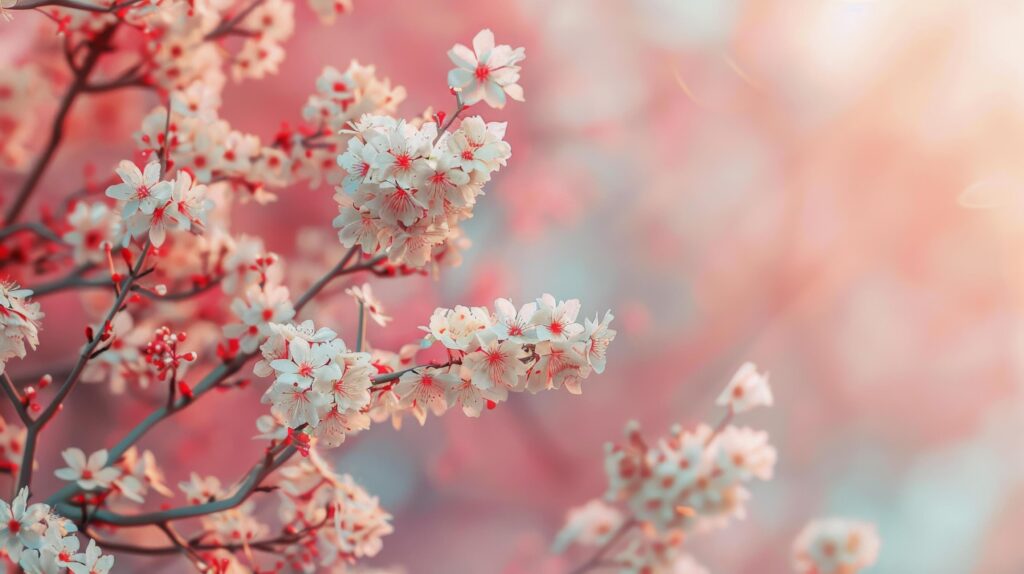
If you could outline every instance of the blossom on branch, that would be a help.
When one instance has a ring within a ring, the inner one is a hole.
[[[508,45],[495,45],[494,34],[488,29],[483,29],[474,37],[472,50],[462,44],[456,44],[448,53],[449,58],[457,66],[448,73],[448,84],[460,92],[461,100],[465,105],[471,105],[482,100],[493,108],[503,108],[506,102],[506,95],[516,101],[524,101],[523,89],[517,84],[521,68],[517,64],[526,58],[524,48],[513,49]]]
[[[39,342],[38,337],[40,323],[44,316],[38,303],[27,301],[32,294],[32,290],[24,289],[13,283],[0,281],[0,374],[4,373],[7,361],[13,358],[24,358],[26,354],[26,344],[32,349],[36,348]]]
[[[793,561],[796,574],[855,574],[875,563],[879,552],[880,542],[875,526],[866,522],[836,518],[828,518],[811,522],[800,532],[793,544]]]

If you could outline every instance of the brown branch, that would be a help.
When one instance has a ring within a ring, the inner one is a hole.
[[[637,520],[630,518],[624,522],[614,534],[602,545],[597,550],[588,560],[572,571],[568,574],[583,574],[591,570],[600,566],[604,557],[622,538],[627,532],[637,525]]]
[[[86,364],[93,356],[104,336],[106,327],[121,308],[131,290],[130,287],[139,275],[150,249],[150,243],[148,239],[134,266],[127,277],[123,280],[117,295],[100,326],[80,354],[78,360],[54,398],[38,417],[28,425],[23,459],[15,492],[30,485],[34,460],[34,455],[39,433],[57,412],[63,402],[76,385]]]
[[[182,410],[219,385],[230,376],[237,372],[258,353],[254,352],[239,355],[227,362],[220,364],[204,377],[192,390],[192,398],[181,397],[172,405],[159,407],[138,424],[109,451],[109,460],[116,460],[147,433],[150,429],[165,419]],[[358,248],[354,247],[343,257],[341,261],[316,283],[307,290],[294,306],[297,313],[335,278],[365,268],[359,264],[347,269],[346,266],[356,254]],[[79,491],[77,485],[69,484],[46,500],[53,507],[69,499]]]
[[[56,152],[63,137],[65,124],[73,103],[83,91],[88,79],[104,52],[108,49],[110,41],[119,24],[115,23],[99,33],[94,41],[90,43],[82,65],[75,70],[74,79],[63,96],[53,123],[49,139],[43,152],[37,159],[17,194],[16,198],[7,211],[5,217],[5,225],[11,225],[17,220],[38,184]],[[20,5],[15,7],[24,9],[25,5]]]
[[[97,6],[93,4],[76,0],[30,0],[26,2],[20,2],[6,9],[11,10],[28,10],[40,8],[53,7],[65,8],[90,12],[103,13],[113,13],[143,1],[144,0],[127,0],[124,2],[112,4],[106,7],[101,6]]]

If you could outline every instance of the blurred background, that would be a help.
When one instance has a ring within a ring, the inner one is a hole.
[[[771,372],[777,406],[742,417],[741,423],[769,430],[780,452],[774,481],[754,485],[747,518],[723,531],[689,538],[690,551],[714,573],[789,573],[789,545],[798,530],[813,516],[838,515],[875,521],[884,540],[876,574],[1018,574],[1024,570],[1024,398],[1021,248],[1024,244],[1024,94],[1024,3],[1007,0],[521,0],[504,2],[356,0],[356,10],[329,28],[316,23],[303,5],[281,74],[266,81],[229,86],[221,114],[237,128],[271,137],[281,121],[295,122],[322,66],[344,68],[353,57],[409,89],[404,115],[452,107],[445,81],[448,48],[489,26],[499,42],[527,48],[522,82],[528,100],[500,111],[478,110],[489,119],[506,121],[514,158],[490,186],[466,229],[474,244],[462,267],[434,279],[377,280],[373,287],[397,321],[386,331],[371,325],[370,342],[392,349],[415,338],[435,305],[488,305],[500,295],[522,302],[546,292],[581,299],[587,316],[612,308],[619,332],[604,375],[588,379],[583,397],[560,392],[517,397],[475,421],[454,413],[397,432],[381,424],[328,454],[393,511],[396,530],[374,564],[403,564],[414,574],[562,572],[579,557],[551,557],[547,549],[568,508],[603,493],[602,447],[635,418],[651,437],[666,433],[671,424],[718,420],[713,398],[747,358]],[[161,456],[176,480],[190,468],[231,478],[260,448],[249,440],[261,390],[218,397],[178,422],[175,439],[189,446]],[[106,170],[134,149],[128,138],[157,97],[138,91],[88,99],[74,112],[71,138],[45,181],[56,194],[89,169]],[[273,207],[245,207],[235,224],[265,236],[269,247],[287,257],[331,245],[332,189],[287,191]],[[144,411],[120,408],[96,385],[74,398],[98,432],[86,441],[79,426],[63,423],[52,439],[99,449]],[[23,13],[0,33],[0,62],[24,60],[29,30],[48,25],[40,15]],[[352,305],[343,297],[318,307],[316,321],[353,333]],[[47,320],[43,346],[23,372],[43,369],[58,341],[81,337]],[[48,318],[81,311],[75,297],[44,302]],[[54,443],[39,458],[43,470],[59,466]]]

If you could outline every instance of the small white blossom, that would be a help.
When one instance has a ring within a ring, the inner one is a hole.
[[[526,58],[524,48],[513,49],[508,45],[495,45],[494,34],[488,29],[483,29],[474,37],[472,50],[461,44],[455,45],[447,54],[456,67],[448,73],[448,84],[459,91],[464,104],[471,105],[482,100],[493,108],[503,108],[506,102],[506,95],[517,101],[524,101],[523,89],[517,84],[521,68],[517,64]]]
[[[717,399],[716,404],[720,406],[729,406],[736,413],[741,413],[760,406],[770,406],[774,403],[767,373],[763,374],[758,373],[755,364],[746,361],[740,368]]]
[[[99,450],[86,457],[85,453],[79,448],[68,448],[61,453],[68,466],[55,471],[55,475],[62,480],[77,482],[78,486],[85,490],[104,489],[109,488],[112,482],[121,475],[121,471],[116,468],[107,466],[108,454],[106,450]]]

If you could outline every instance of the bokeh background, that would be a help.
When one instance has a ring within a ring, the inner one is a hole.
[[[447,48],[490,26],[499,42],[527,48],[523,80],[528,102],[481,114],[507,122],[514,158],[488,189],[467,229],[474,245],[462,267],[435,279],[378,280],[373,286],[397,320],[388,330],[370,327],[373,345],[392,349],[415,338],[435,305],[488,304],[499,295],[523,301],[545,292],[582,299],[587,314],[614,309],[618,334],[605,375],[588,379],[582,398],[559,392],[517,397],[475,421],[456,413],[396,432],[382,424],[329,454],[334,462],[380,496],[397,526],[377,564],[405,564],[411,573],[555,573],[579,557],[550,557],[548,547],[568,508],[603,493],[602,446],[634,418],[653,436],[674,424],[717,419],[713,398],[746,358],[771,372],[777,405],[745,416],[742,422],[769,430],[780,453],[775,480],[755,485],[747,519],[721,532],[689,538],[691,552],[714,572],[776,574],[790,571],[789,543],[812,516],[839,515],[876,521],[884,542],[876,574],[1018,574],[1024,570],[1024,415],[1022,302],[1024,227],[1024,34],[1024,3],[999,0],[529,0],[490,2],[443,0],[356,0],[356,11],[327,28],[299,6],[302,31],[292,38],[280,76],[227,88],[222,115],[238,128],[271,137],[281,121],[295,122],[321,68],[359,59],[410,90],[405,115],[452,106],[445,82]],[[177,423],[162,456],[175,479],[192,469],[232,478],[260,449],[250,442],[260,389],[217,397]],[[92,169],[106,169],[133,151],[128,136],[157,98],[137,91],[87,99],[72,114],[71,136],[44,183],[54,195]],[[331,189],[287,191],[272,208],[244,207],[235,221],[284,256],[330,250]],[[82,416],[62,420],[40,457],[42,478],[58,465],[59,441],[100,449],[149,407],[117,404],[99,387],[88,387],[70,403]],[[24,60],[29,34],[48,24],[40,15],[24,13],[0,31],[0,62]],[[81,334],[47,320],[42,350],[12,372],[37,372]],[[347,298],[319,306],[315,318],[346,335],[354,326]],[[80,301],[56,296],[44,303],[48,318],[82,313]]]

